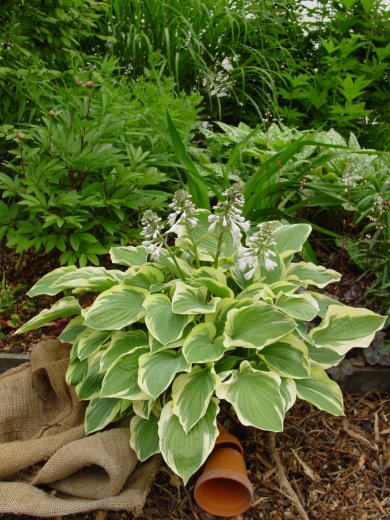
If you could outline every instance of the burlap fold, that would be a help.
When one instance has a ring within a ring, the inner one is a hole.
[[[45,517],[71,514],[97,509],[129,510],[139,511],[142,507],[158,467],[157,459],[137,466],[136,455],[129,445],[129,428],[117,427],[86,437],[83,424],[86,404],[79,402],[73,389],[66,384],[65,376],[69,355],[69,347],[57,341],[43,341],[34,347],[29,363],[0,375],[1,404],[0,409],[0,513],[16,513]]]

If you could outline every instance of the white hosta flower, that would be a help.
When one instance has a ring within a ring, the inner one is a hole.
[[[250,223],[246,221],[242,214],[242,208],[244,204],[243,189],[243,183],[239,182],[234,185],[223,193],[225,200],[218,203],[213,209],[214,213],[208,217],[210,224],[208,230],[210,233],[214,232],[217,226],[222,228],[221,232],[229,228],[232,234],[234,244],[238,246],[241,242],[241,238],[242,232],[247,232],[250,227]]]
[[[142,244],[146,249],[152,260],[157,260],[160,255],[161,249],[163,246],[163,240],[162,235],[163,229],[160,223],[161,219],[156,213],[151,210],[146,210],[141,219],[141,224],[143,227],[141,231],[141,235],[147,240],[143,240]]]
[[[173,210],[168,217],[168,223],[170,227],[167,233],[174,233],[178,236],[183,235],[187,226],[192,227],[196,225],[198,221],[195,215],[196,206],[192,203],[190,194],[184,190],[179,189],[175,193],[172,202],[170,206]]]
[[[265,223],[258,225],[259,231],[247,238],[246,245],[248,247],[239,247],[237,264],[240,271],[244,273],[244,278],[249,281],[263,264],[267,271],[273,270],[278,264],[271,257],[276,257],[276,253],[274,250],[275,242],[273,238],[273,230],[271,224]]]

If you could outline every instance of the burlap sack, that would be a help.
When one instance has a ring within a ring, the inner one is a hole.
[[[73,389],[65,383],[65,373],[68,362],[69,348],[57,341],[43,341],[34,347],[29,363],[0,375],[0,513],[19,513],[45,517],[71,514],[97,509],[128,510],[139,511],[142,507],[158,467],[158,461],[154,459],[135,468],[138,459],[129,445],[129,428],[114,428],[85,437],[84,426],[85,403],[80,403]]]

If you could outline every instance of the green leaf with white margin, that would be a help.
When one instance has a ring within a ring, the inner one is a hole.
[[[206,287],[209,292],[214,296],[222,298],[231,297],[229,298],[234,298],[234,293],[227,285],[227,281],[225,276],[221,269],[216,269],[209,267],[205,266],[200,268],[192,275],[191,279],[191,283],[195,286],[201,286]]]
[[[86,373],[88,369],[88,359],[81,361],[76,357],[70,361],[67,368],[66,375],[65,379],[67,384],[71,386],[75,386],[79,384],[82,380]]]
[[[112,247],[110,250],[110,256],[112,263],[121,265],[130,266],[140,266],[147,262],[147,254],[145,246],[119,246],[117,247]]]
[[[259,353],[260,358],[263,359],[269,368],[281,376],[293,378],[308,378],[310,375],[310,367],[307,347],[299,338],[292,334],[289,334],[277,342],[263,348]]]
[[[319,309],[318,316],[324,319],[329,307],[329,306],[334,305],[343,306],[345,305],[341,302],[336,300],[324,294],[319,293],[312,291],[308,291],[308,292],[317,302],[319,306]]]
[[[136,416],[131,419],[130,426],[130,446],[136,453],[138,458],[141,462],[147,459],[153,455],[160,452],[158,430],[158,417],[152,415],[147,419]]]
[[[58,301],[49,309],[44,309],[15,332],[17,335],[37,329],[59,318],[81,313],[81,307],[76,299],[72,296],[67,296]]]
[[[292,263],[287,270],[287,280],[292,281],[296,280],[300,282],[300,284],[306,287],[309,285],[314,285],[320,288],[322,288],[329,284],[340,280],[341,275],[335,271],[309,262],[301,262],[297,263]]]
[[[265,282],[266,284],[270,285],[280,281],[285,281],[287,274],[286,266],[280,254],[277,251],[275,256],[271,258],[277,265],[272,269],[267,270],[262,264],[261,269],[261,275],[259,281]],[[254,282],[258,276],[255,272]]]
[[[125,354],[129,354],[139,347],[148,347],[148,340],[144,331],[138,330],[131,330],[129,331],[117,331],[113,333],[111,340],[106,349],[103,353],[100,362],[100,370],[104,372],[120,357]]]
[[[367,309],[344,306],[333,305],[328,308],[326,316],[320,325],[310,331],[310,335],[317,347],[326,347],[334,349],[338,354],[343,355],[353,348],[365,348],[369,346],[373,339],[376,332],[382,328],[386,320],[386,317],[381,316]]]
[[[284,225],[276,229],[274,232],[273,238],[276,243],[276,248],[283,259],[297,252],[301,251],[303,246],[311,232],[312,228],[309,224],[294,224],[290,225]]]
[[[295,404],[297,396],[296,387],[294,379],[286,378],[281,378],[280,392],[283,399],[285,403],[285,413]]]
[[[319,313],[319,306],[316,300],[308,293],[298,294],[289,294],[279,293],[276,300],[275,305],[279,310],[295,319],[306,321],[311,321]]]
[[[343,404],[343,398],[342,393],[337,383],[331,380],[323,369],[319,367],[311,367],[310,379],[296,380],[297,394],[299,398],[308,401],[319,409],[326,411],[331,414],[337,416],[344,415]]]
[[[189,363],[205,363],[218,360],[223,356],[225,350],[222,336],[215,338],[216,330],[215,326],[211,323],[200,323],[194,327],[187,336],[183,344],[182,352],[184,356]]]
[[[164,275],[162,271],[154,266],[149,264],[145,264],[140,267],[136,274],[129,276],[128,275],[124,281],[125,286],[126,285],[148,289],[153,285],[157,284],[161,284],[164,280]]]
[[[250,306],[254,303],[254,300],[250,298],[235,299],[231,298],[224,298],[217,304],[216,313],[214,314],[205,314],[205,322],[214,324],[216,328],[216,336],[222,335],[225,328],[226,321],[228,312],[232,309],[237,309]]]
[[[58,268],[43,276],[27,293],[28,297],[33,297],[44,294],[47,295],[55,295],[62,291],[61,289],[52,287],[52,284],[63,275],[77,270],[75,266],[64,266],[59,268]]]
[[[251,305],[240,309],[233,309],[228,312],[224,332],[224,346],[227,348],[232,346],[239,347],[255,348],[260,349],[278,340],[293,331],[297,326],[294,320],[277,310],[271,306],[261,302],[256,302]]]
[[[239,371],[234,369],[230,378],[216,388],[216,393],[219,399],[224,399],[231,403],[241,423],[246,426],[254,426],[260,429],[277,432],[283,430],[284,409],[286,405],[280,391],[281,380],[279,376],[271,372],[265,372],[252,368],[248,361],[242,361]]]
[[[101,389],[101,397],[115,397],[130,400],[144,400],[151,397],[140,388],[137,381],[139,368],[139,359],[141,355],[146,353],[148,349],[140,347],[130,353],[123,355],[114,363],[109,368],[104,377]]]
[[[52,287],[60,290],[69,289],[75,289],[79,292],[84,291],[104,291],[121,282],[125,277],[125,273],[118,270],[108,270],[103,267],[97,267],[87,266],[65,274],[52,283]]]
[[[194,318],[190,315],[183,315],[177,314],[172,311],[172,304],[168,296],[161,294],[154,294],[147,297],[143,304],[145,311],[145,322],[149,331],[161,344],[166,345],[182,337],[185,326]]]
[[[85,325],[96,330],[119,330],[143,318],[144,314],[143,303],[148,293],[145,289],[134,287],[130,287],[123,285],[116,285],[99,295],[91,306],[84,310],[83,313],[85,320]]]
[[[209,368],[202,368],[199,366],[194,366],[190,373],[182,374],[175,379],[172,387],[173,413],[178,416],[180,423],[187,434],[193,427],[205,414],[208,408],[209,403],[219,380],[214,371]]]
[[[220,301],[220,298],[212,298],[211,302],[206,302],[207,296],[207,287],[202,287],[196,288],[188,285],[180,281],[177,281],[174,293],[172,299],[172,309],[174,313],[187,315],[212,313],[215,312],[217,303]]]
[[[140,388],[155,399],[167,389],[178,372],[189,371],[190,366],[182,354],[172,350],[166,350],[153,354],[147,353],[140,357],[139,362],[138,384]]]
[[[80,360],[87,359],[90,355],[95,353],[105,342],[109,338],[112,333],[111,331],[98,331],[91,329],[87,327],[76,339],[77,345],[77,354]]]
[[[105,398],[92,399],[86,410],[85,421],[85,430],[87,435],[102,429],[109,424],[115,421],[123,412],[123,402],[121,399]],[[128,403],[129,408],[132,403]]]
[[[58,337],[59,340],[64,343],[66,342],[73,343],[76,339],[86,328],[84,324],[84,318],[80,315],[70,320],[69,322]]]
[[[333,349],[317,347],[309,344],[308,347],[308,352],[310,359],[320,366],[324,369],[327,369],[331,367],[336,366],[344,359],[344,355],[340,355]]]
[[[104,374],[99,372],[100,364],[100,357],[98,354],[93,361],[89,363],[88,369],[85,374],[80,383],[76,386],[75,390],[79,400],[90,400],[99,397]]]
[[[149,400],[138,400],[134,401],[133,406],[133,410],[136,415],[144,419],[149,419],[153,407],[155,403],[156,402],[152,399],[147,399]]]
[[[219,411],[218,400],[212,397],[206,413],[191,430],[186,434],[177,417],[173,412],[173,402],[171,401],[166,404],[161,412],[158,429],[160,444],[160,450],[167,465],[187,483],[189,479],[203,464],[211,452],[215,444],[215,441],[219,434],[217,426],[217,415]]]

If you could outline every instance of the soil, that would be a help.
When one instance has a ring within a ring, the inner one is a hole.
[[[390,394],[369,394],[365,395],[347,395],[345,401],[345,417],[334,417],[318,410],[304,402],[299,402],[287,413],[284,433],[272,434],[231,422],[229,429],[243,443],[249,478],[254,486],[254,502],[247,512],[235,519],[252,520],[318,519],[323,520],[390,520]],[[6,287],[11,290],[21,284],[26,286],[15,293],[11,307],[2,310],[0,289],[0,351],[19,353],[30,351],[39,340],[57,335],[67,323],[60,320],[43,329],[45,334],[34,332],[18,336],[14,335],[15,328],[55,302],[56,298],[48,297],[31,300],[24,293],[44,274],[58,266],[56,255],[19,255],[0,244],[0,272],[5,272]],[[98,511],[63,518],[85,520],[129,520],[135,518],[142,520],[160,519],[167,520],[210,520],[215,518],[201,510],[194,501],[193,492],[197,477],[193,477],[185,488],[163,463],[162,468],[153,484],[142,514],[136,517],[127,512]],[[364,282],[356,282],[356,273],[344,269],[342,284],[335,284],[328,289],[332,295],[350,305],[364,305]],[[32,517],[7,514],[0,516],[1,520],[27,519]],[[334,264],[340,264],[340,258],[333,258]],[[337,265],[328,266],[337,269]]]

